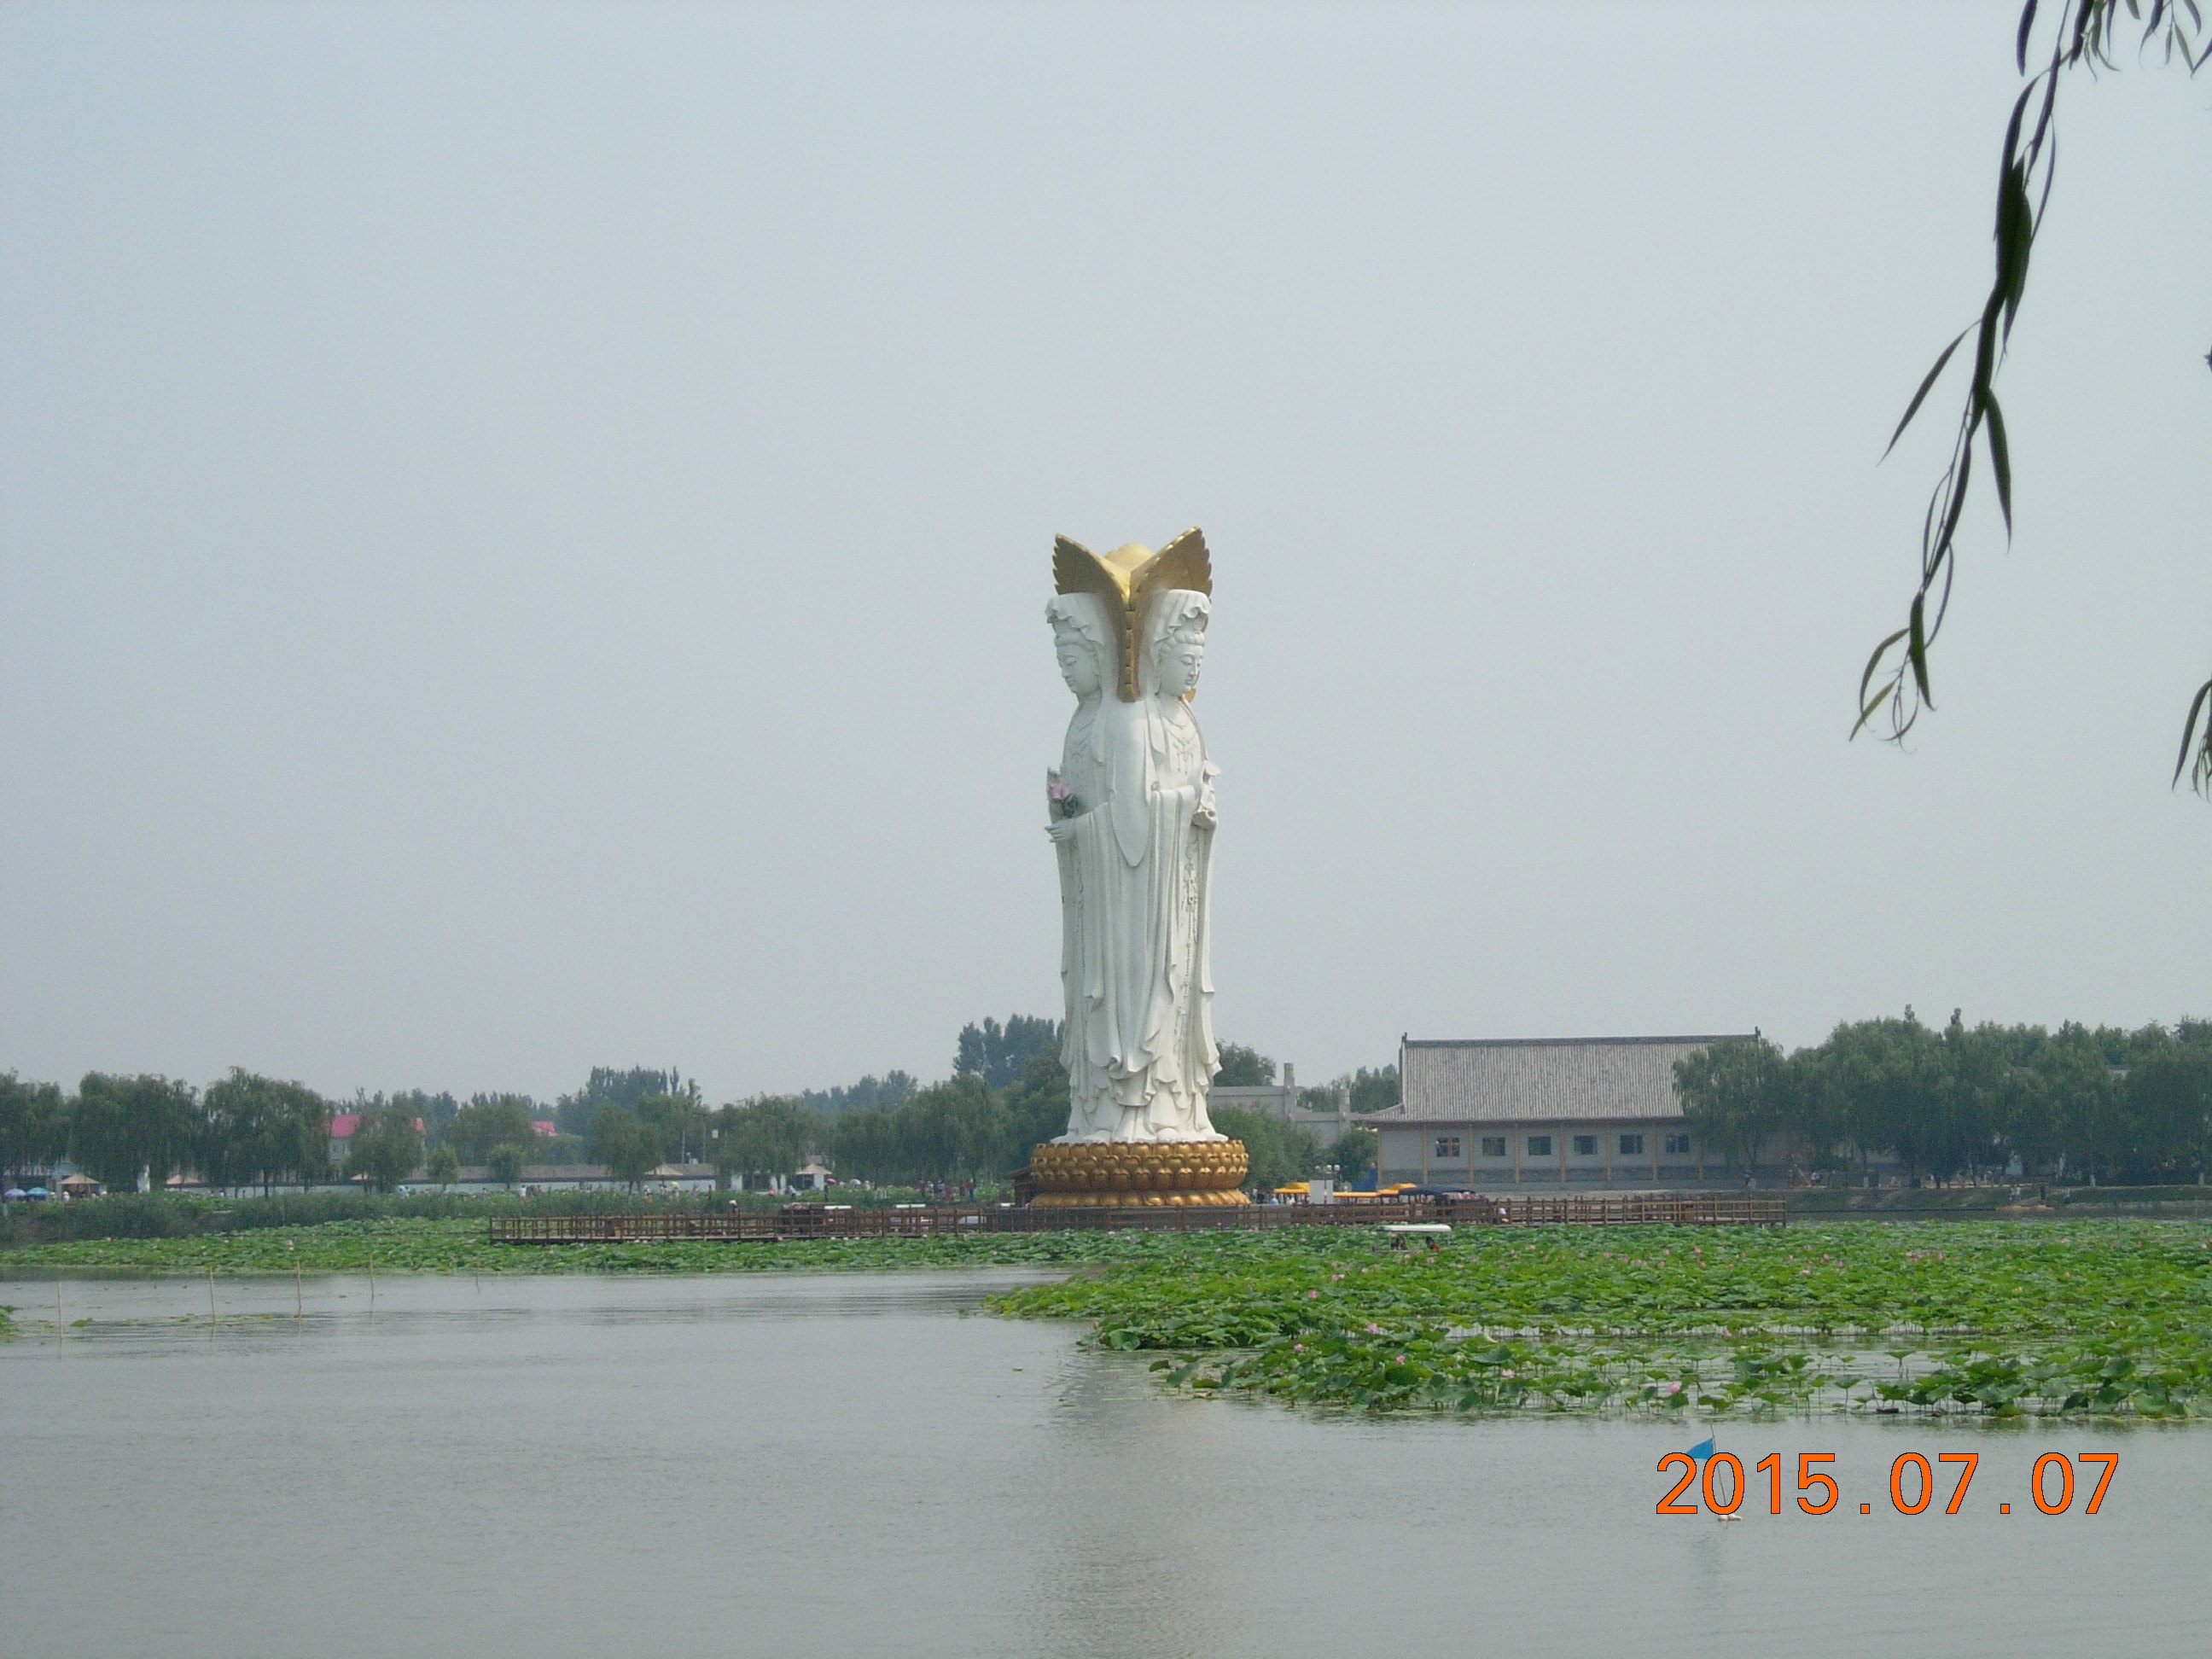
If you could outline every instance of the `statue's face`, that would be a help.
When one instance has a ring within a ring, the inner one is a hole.
[[[1174,635],[1161,643],[1157,659],[1159,694],[1171,697],[1182,697],[1196,690],[1204,656],[1204,634],[1194,631]]]
[[[1055,629],[1056,654],[1062,677],[1072,692],[1079,698],[1086,698],[1099,692],[1101,681],[1097,653],[1083,638],[1069,629]]]

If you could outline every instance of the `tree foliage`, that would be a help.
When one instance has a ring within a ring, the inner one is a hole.
[[[636,1188],[646,1175],[662,1162],[662,1146],[659,1131],[629,1111],[615,1105],[606,1105],[592,1119],[588,1140],[594,1160],[606,1165],[611,1176]]]
[[[534,1139],[534,1103],[527,1097],[510,1094],[479,1095],[457,1111],[447,1126],[441,1141],[453,1150],[461,1164],[484,1165],[493,1147],[509,1143],[529,1146]]]
[[[1273,1085],[1277,1078],[1277,1060],[1259,1052],[1256,1048],[1233,1043],[1219,1044],[1219,1067],[1212,1081],[1218,1087],[1265,1087]]]
[[[848,1110],[870,1109],[893,1109],[921,1086],[916,1078],[896,1067],[881,1077],[867,1074],[852,1085],[804,1092],[797,1097],[810,1109],[832,1117]]]
[[[883,1182],[966,1180],[1002,1174],[1026,1160],[1028,1147],[1014,1152],[1006,1104],[973,1073],[957,1073],[951,1079],[921,1089],[894,1111],[848,1111],[836,1120],[831,1132],[831,1163],[841,1176]]]
[[[686,1087],[676,1069],[593,1067],[584,1088],[575,1094],[559,1097],[554,1117],[560,1132],[589,1136],[591,1127],[601,1111],[610,1107],[634,1112],[638,1103],[647,1096],[682,1094]]]
[[[1327,1150],[1324,1161],[1337,1166],[1340,1179],[1348,1183],[1364,1182],[1375,1174],[1378,1166],[1379,1136],[1376,1129],[1357,1125],[1343,1133]]]
[[[1397,1066],[1394,1063],[1372,1071],[1364,1067],[1338,1079],[1338,1085],[1347,1090],[1350,1110],[1353,1115],[1363,1115],[1395,1108],[1401,1102],[1401,1083]]]
[[[588,1162],[588,1139],[585,1136],[563,1133],[557,1133],[550,1137],[541,1135],[535,1138],[532,1144],[532,1162],[558,1167],[573,1166]]]
[[[325,1179],[329,1175],[328,1141],[331,1111],[329,1103],[303,1084],[271,1079],[234,1067],[228,1078],[209,1086],[203,1097],[203,1121],[199,1164],[210,1185],[226,1187],[258,1182],[265,1189],[279,1181]]]
[[[386,1106],[364,1112],[346,1148],[345,1172],[349,1177],[361,1177],[379,1192],[389,1193],[410,1177],[422,1163],[423,1138],[415,1127],[414,1115],[404,1109]]]
[[[1060,1023],[1048,1018],[1011,1014],[1003,1028],[992,1018],[963,1027],[958,1036],[954,1072],[978,1075],[988,1087],[996,1090],[1010,1087],[1020,1079],[1033,1054],[1057,1050],[1060,1038]]]
[[[714,1115],[707,1144],[720,1186],[726,1187],[732,1178],[790,1176],[813,1153],[827,1147],[830,1134],[828,1120],[794,1097],[760,1097],[741,1104],[726,1105]]]
[[[125,1076],[91,1073],[85,1075],[69,1113],[69,1156],[112,1192],[134,1190],[143,1170],[153,1188],[159,1189],[172,1174],[194,1163],[199,1129],[198,1097],[191,1085],[155,1075]]]
[[[1940,352],[1908,404],[1889,444],[1893,449],[1963,343],[1973,337],[1967,386],[1954,429],[1950,456],[1923,514],[1919,580],[1904,624],[1876,646],[1861,678],[1856,732],[1881,715],[1892,741],[1904,738],[1924,708],[1934,708],[1928,655],[1947,616],[1957,569],[1957,534],[1972,479],[1978,441],[1984,455],[2008,538],[2012,531],[2012,473],[2007,429],[1994,385],[2026,288],[2035,240],[2043,226],[2056,173],[2058,94],[2072,71],[2117,69],[2116,52],[2131,32],[2120,13],[2142,27],[2134,42],[2139,57],[2157,49],[2168,64],[2178,58],[2192,76],[2212,58],[2197,0],[2064,0],[2050,15],[2050,52],[2028,75],[2041,0],[2025,0],[2017,33],[2016,61],[2027,81],[2012,107],[2002,143],[1994,225],[1995,272],[1979,314]],[[2197,691],[2188,712],[2174,781],[2188,769],[2198,791],[2212,796],[2212,680]]]
[[[1316,1171],[1323,1158],[1320,1139],[1305,1126],[1291,1124],[1263,1111],[1232,1106],[1214,1107],[1209,1113],[1216,1130],[1245,1145],[1250,1166],[1246,1185],[1265,1190],[1307,1179]]]
[[[66,1154],[69,1140],[70,1117],[63,1091],[56,1083],[24,1081],[11,1071],[0,1074],[0,1178],[10,1185],[30,1167],[45,1165]]]
[[[1941,1032],[1924,1025],[1908,1007],[1903,1016],[1840,1024],[1823,1043],[1788,1055],[1760,1039],[1729,1039],[1676,1064],[1676,1086],[1693,1133],[1733,1164],[1747,1164],[1785,1145],[1815,1167],[1863,1168],[1869,1158],[1893,1157],[1906,1171],[1945,1180],[2007,1169],[2016,1158],[2023,1173],[2141,1182],[2194,1180],[2212,1164],[2212,1024],[2188,1020],[2172,1029],[2154,1024],[2131,1032],[2069,1023],[2051,1032],[2039,1026],[1966,1025],[1957,1012]]]
[[[1399,1104],[1401,1095],[1398,1071],[1394,1064],[1372,1071],[1363,1066],[1355,1073],[1341,1074],[1327,1085],[1301,1090],[1297,1099],[1301,1108],[1312,1111],[1335,1112],[1341,1099],[1352,1115],[1364,1115],[1389,1109]]]
[[[1056,1048],[1032,1053],[1018,1080],[1005,1094],[1008,1125],[1010,1169],[1027,1163],[1033,1147],[1054,1139],[1066,1131],[1070,1109],[1069,1081]]]
[[[387,1099],[380,1097],[374,1103],[404,1112],[411,1119],[421,1118],[426,1137],[433,1143],[439,1141],[460,1109],[454,1096],[449,1092],[433,1093],[417,1089],[396,1092]],[[545,1115],[527,1096],[489,1097],[478,1094],[473,1099],[508,1098],[521,1101],[528,1106],[533,1117]]]
[[[695,1081],[678,1091],[641,1096],[634,1109],[640,1120],[652,1126],[659,1137],[662,1161],[684,1163],[706,1155],[709,1130],[708,1115]]]

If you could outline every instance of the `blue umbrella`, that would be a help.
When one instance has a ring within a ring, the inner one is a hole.
[[[1688,1449],[1687,1455],[1693,1459],[1703,1459],[1711,1457],[1714,1452],[1715,1445],[1713,1437],[1710,1436],[1702,1442]]]

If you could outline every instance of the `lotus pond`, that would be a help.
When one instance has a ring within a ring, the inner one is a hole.
[[[1435,1249],[1393,1249],[1362,1232],[1195,1236],[1174,1241],[1181,1249],[1113,1264],[1096,1274],[997,1297],[1000,1312],[1090,1320],[1103,1346],[1161,1352],[1153,1367],[1170,1386],[1372,1410],[1641,1412],[1705,1414],[1813,1411],[2178,1417],[2212,1413],[2212,1238],[2203,1227],[2150,1223],[1856,1224],[1762,1229],[1474,1229]]]
[[[1140,1258],[1171,1240],[1161,1236],[1077,1232],[916,1239],[868,1238],[750,1243],[690,1241],[530,1246],[491,1243],[480,1218],[391,1218],[172,1237],[88,1239],[0,1249],[0,1278],[76,1272],[238,1275],[413,1273],[504,1274],[884,1271],[1009,1265],[1071,1266]]]
[[[1088,1321],[1102,1346],[1157,1352],[1155,1368],[1172,1387],[1369,1410],[1620,1412],[1698,1414],[1813,1411],[2183,1417],[2212,1413],[2212,1228],[2159,1222],[1825,1224],[1778,1229],[1465,1229],[1431,1249],[1393,1249],[1377,1230],[1348,1228],[1248,1234],[1054,1233],[740,1245],[705,1242],[527,1248],[490,1244],[475,1220],[398,1218],[175,1238],[90,1240],[0,1251],[0,1272],[15,1278],[69,1271],[250,1274],[823,1272],[1002,1266],[1073,1268],[1072,1279],[995,1297],[1001,1314]]]

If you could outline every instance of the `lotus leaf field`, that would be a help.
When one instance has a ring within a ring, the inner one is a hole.
[[[0,1272],[17,1278],[59,1271],[252,1274],[854,1271],[1028,1265],[1073,1276],[994,1298],[1001,1314],[1089,1321],[1100,1346],[1156,1352],[1153,1366],[1171,1386],[1368,1410],[1626,1412],[1700,1414],[1820,1410],[2180,1418],[2212,1414],[2212,1231],[2201,1225],[2148,1222],[1831,1223],[1771,1230],[1710,1228],[1472,1228],[1430,1248],[1394,1249],[1379,1230],[1352,1227],[1248,1233],[1064,1232],[756,1244],[685,1242],[534,1247],[493,1245],[473,1219],[390,1218],[171,1238],[88,1240],[0,1251]]]
[[[179,1237],[81,1240],[0,1249],[0,1274],[20,1277],[58,1271],[236,1275],[352,1273],[592,1273],[867,1271],[1035,1264],[1047,1267],[1123,1260],[1164,1239],[1109,1233],[1008,1234],[976,1238],[866,1238],[763,1243],[682,1241],[541,1246],[495,1245],[480,1219],[394,1218],[291,1228],[265,1228]]]
[[[2184,1417],[2212,1413],[2212,1240],[2203,1228],[2148,1223],[1857,1224],[1772,1229],[1470,1229],[1436,1249],[1393,1250],[1353,1230],[1192,1238],[1178,1260],[1135,1259],[1066,1283],[1022,1290],[996,1299],[1002,1312],[1093,1321],[1103,1346],[1161,1352],[1152,1368],[1175,1386],[1367,1409],[1616,1411],[1706,1414],[1810,1411]]]

